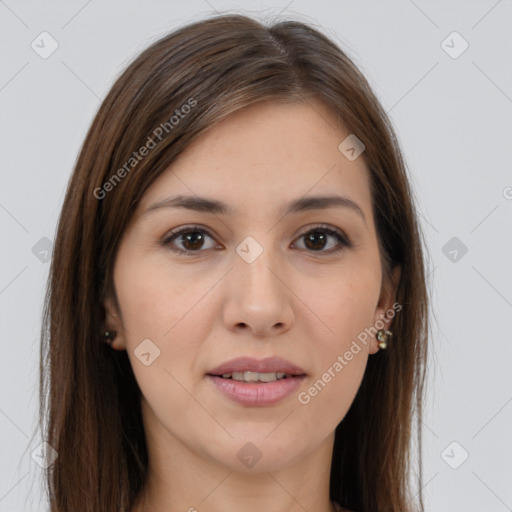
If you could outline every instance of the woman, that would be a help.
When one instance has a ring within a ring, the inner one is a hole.
[[[409,488],[410,448],[413,414],[421,418],[427,344],[427,304],[422,240],[403,160],[390,123],[364,77],[342,50],[313,27],[289,20],[267,27],[246,16],[225,15],[190,24],[155,42],[130,64],[106,96],[89,130],[70,180],[59,221],[45,306],[41,353],[41,422],[45,439],[58,455],[46,473],[51,512],[126,511],[130,512],[263,510],[268,511],[423,511],[422,497]]]

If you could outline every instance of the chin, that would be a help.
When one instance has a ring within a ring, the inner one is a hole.
[[[301,452],[306,456],[306,446],[302,451],[296,437],[291,436],[268,438],[269,429],[265,429],[265,433],[252,437],[246,434],[239,437],[235,437],[228,442],[217,445],[218,449],[213,452],[209,450],[211,458],[221,465],[234,472],[254,474],[258,473],[278,471],[287,468],[301,458]]]

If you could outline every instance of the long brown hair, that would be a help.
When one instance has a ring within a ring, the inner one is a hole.
[[[361,386],[348,413],[336,429],[330,480],[331,499],[356,512],[398,512],[423,511],[421,492],[421,424],[428,337],[428,309],[423,244],[405,165],[391,124],[363,75],[339,46],[310,25],[299,21],[280,21],[268,26],[243,15],[222,15],[189,24],[155,42],[141,54],[121,74],[102,103],[87,134],[68,185],[58,225],[45,300],[41,335],[39,420],[44,439],[59,455],[48,468],[44,482],[52,512],[100,512],[129,511],[145,483],[148,459],[140,407],[140,391],[125,351],[113,351],[101,338],[105,318],[104,299],[109,293],[114,299],[113,266],[119,241],[141,197],[149,186],[193,140],[224,117],[248,105],[265,100],[292,102],[320,98],[365,145],[364,160],[370,173],[373,210],[386,280],[396,265],[402,267],[396,300],[403,308],[390,325],[394,335],[389,349],[370,357]],[[409,479],[411,432],[415,413],[417,417],[419,461],[418,495],[414,497]]]

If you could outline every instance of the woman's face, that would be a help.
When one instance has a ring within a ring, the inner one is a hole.
[[[349,134],[320,101],[285,104],[264,102],[239,111],[204,133],[149,187],[121,241],[114,268],[114,283],[119,305],[116,311],[111,300],[106,301],[110,324],[119,333],[113,346],[126,350],[142,393],[142,410],[149,449],[163,457],[185,452],[235,471],[266,471],[284,468],[318,452],[331,453],[334,429],[346,414],[361,383],[369,355],[377,352],[377,340],[364,331],[375,325],[394,304],[394,288],[383,285],[371,200],[369,175],[361,156],[351,161],[337,148]],[[338,196],[346,199],[337,203],[305,200],[319,196]],[[201,207],[200,197],[225,207]],[[187,228],[185,233],[172,236],[180,228]],[[288,205],[300,201],[290,212]]]

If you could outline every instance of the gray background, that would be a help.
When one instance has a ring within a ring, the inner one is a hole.
[[[0,141],[0,224],[2,243],[0,274],[1,355],[0,360],[0,511],[44,511],[40,483],[41,469],[36,462],[41,439],[33,435],[36,425],[40,317],[49,256],[65,188],[82,141],[95,112],[116,76],[137,53],[162,35],[183,24],[204,18],[215,11],[241,11],[270,19],[278,15],[315,23],[347,51],[370,81],[392,119],[405,152],[427,242],[434,317],[427,404],[424,420],[424,489],[428,512],[512,511],[512,380],[511,363],[512,273],[511,268],[512,198],[511,145],[512,137],[512,4],[511,0],[430,2],[424,0],[376,1],[255,1],[191,0],[186,2],[84,1],[41,2],[0,0]],[[39,56],[54,44],[45,31],[59,44],[55,52],[46,58]]]

